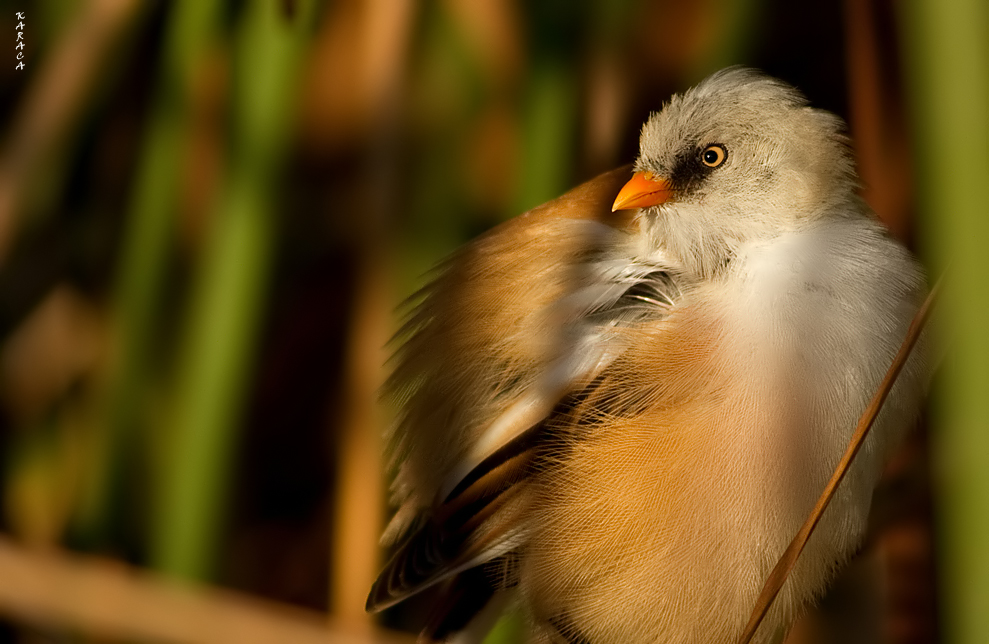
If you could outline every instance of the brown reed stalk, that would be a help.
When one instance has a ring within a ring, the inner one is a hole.
[[[898,376],[918,340],[935,304],[941,285],[939,280],[913,319],[899,350],[875,394],[861,417],[845,451],[832,476],[807,519],[787,548],[768,577],[754,607],[748,623],[737,644],[748,644],[751,640],[793,568],[859,450],[863,444]]]

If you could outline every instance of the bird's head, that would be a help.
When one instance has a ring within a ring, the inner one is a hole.
[[[682,95],[674,96],[660,112],[652,114],[642,129],[634,176],[619,193],[613,209],[640,208],[650,240],[702,275],[711,275],[727,265],[741,244],[770,238],[829,217],[846,216],[863,211],[857,199],[855,171],[841,119],[825,111],[810,108],[804,96],[794,88],[748,68],[730,68],[717,73]]]

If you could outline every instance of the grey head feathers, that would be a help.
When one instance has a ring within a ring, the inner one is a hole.
[[[671,200],[643,212],[654,244],[671,252],[699,277],[710,277],[729,261],[741,243],[768,238],[812,224],[822,218],[860,216],[867,211],[857,194],[858,183],[843,121],[829,112],[809,107],[806,98],[794,87],[750,69],[735,67],[718,72],[684,94],[674,96],[659,112],[652,114],[643,128],[635,170],[650,172],[669,181],[674,192]],[[702,156],[712,145],[722,149],[725,158],[715,168],[705,164]]]

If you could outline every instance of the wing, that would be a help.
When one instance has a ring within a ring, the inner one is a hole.
[[[611,202],[630,171],[626,167],[599,177],[561,197],[494,230],[462,249],[442,265],[433,281],[419,294],[400,335],[387,395],[399,411],[391,444],[397,473],[393,492],[400,507],[385,539],[405,538],[372,588],[367,608],[382,609],[456,574],[513,552],[525,542],[526,478],[545,441],[546,420],[564,413],[623,349],[617,327],[663,316],[680,296],[676,270],[658,258],[635,258],[636,218],[610,212]]]

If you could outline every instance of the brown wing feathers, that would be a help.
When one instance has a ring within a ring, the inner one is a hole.
[[[592,372],[572,379],[573,392],[561,391],[561,401],[544,401],[553,412],[525,428],[474,467],[442,498],[436,498],[445,478],[480,434],[541,378],[559,356],[561,339],[569,332],[552,313],[554,304],[574,292],[573,276],[588,277],[577,269],[593,249],[578,232],[589,230],[580,220],[597,220],[617,232],[635,224],[625,214],[609,212],[611,199],[629,175],[628,167],[604,175],[486,234],[444,263],[406,320],[394,359],[395,369],[387,389],[400,410],[393,445],[396,459],[402,463],[398,493],[419,515],[406,530],[411,535],[399,546],[373,586],[367,601],[367,610],[380,610],[445,580],[444,599],[425,634],[453,632],[464,625],[450,611],[465,615],[480,609],[495,590],[491,570],[505,567],[504,559],[524,542],[526,481],[547,441],[548,418],[565,418],[594,385]],[[616,319],[641,319],[643,309],[663,308],[672,303],[673,282],[664,271],[648,267],[639,274],[622,278],[624,294],[587,313],[589,323],[606,326]],[[534,288],[532,274],[549,283],[547,287]],[[511,583],[503,573],[497,583]]]
[[[448,577],[464,565],[475,561],[497,545],[515,526],[509,502],[515,500],[520,490],[515,485],[524,479],[538,444],[539,428],[535,428],[502,448],[486,460],[434,510],[423,526],[400,546],[373,586],[366,605],[368,610],[380,610],[396,603]],[[496,517],[500,511],[511,516]]]

